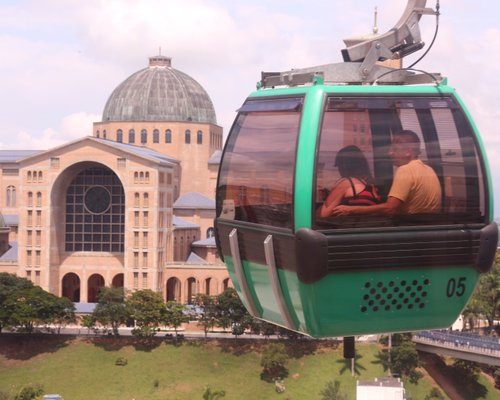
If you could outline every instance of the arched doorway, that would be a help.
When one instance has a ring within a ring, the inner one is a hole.
[[[166,290],[167,288],[166,296],[166,300],[169,301],[180,301],[181,297],[181,283],[179,279],[175,277],[174,277],[167,279]]]
[[[123,287],[124,287],[124,275],[125,274],[121,273],[116,275],[115,276],[112,281],[112,287],[116,288]]]
[[[204,290],[205,294],[209,296],[212,295],[211,290],[211,288],[212,278],[207,278],[206,280],[205,278]]]
[[[88,302],[90,303],[94,303],[98,302],[98,297],[101,289],[105,286],[105,282],[103,277],[98,274],[94,274],[89,277],[88,282]]]
[[[223,291],[224,291],[230,287],[230,280],[231,279],[227,278],[223,280]]]
[[[62,296],[67,298],[74,302],[80,302],[80,279],[78,275],[74,273],[69,273],[63,276],[62,283]]]
[[[192,304],[197,293],[197,290],[196,279],[192,277],[187,279],[187,300],[188,304]]]

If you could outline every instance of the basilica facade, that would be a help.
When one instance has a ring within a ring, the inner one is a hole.
[[[0,224],[0,272],[7,272],[26,277],[46,290],[77,302],[96,302],[99,291],[104,286],[124,287],[127,292],[140,289],[150,289],[162,294],[163,299],[189,303],[197,293],[218,294],[231,285],[227,272],[217,253],[213,233],[213,220],[215,216],[215,186],[223,139],[222,128],[217,125],[215,112],[211,99],[201,85],[188,75],[172,67],[170,58],[163,56],[150,57],[147,67],[131,75],[114,90],[107,101],[101,121],[94,123],[92,135],[43,151],[0,151],[0,208],[3,218]]]

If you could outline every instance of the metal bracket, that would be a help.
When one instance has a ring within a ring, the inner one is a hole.
[[[268,268],[268,272],[274,295],[282,318],[287,328],[291,330],[297,330],[297,327],[289,311],[284,297],[279,278],[275,262],[273,240],[272,235],[268,235],[264,241],[264,248],[266,261]]]
[[[234,266],[237,279],[239,285],[246,304],[249,312],[252,316],[257,318],[261,318],[261,314],[258,310],[247,284],[242,264],[240,255],[238,242],[237,229],[235,228],[229,233],[229,238],[230,248]]]
[[[419,25],[419,21],[422,15],[436,15],[439,13],[429,8],[425,8],[426,0],[408,0],[408,3],[400,19],[392,29],[381,35],[372,35],[358,38],[344,39],[346,47],[342,52],[343,58],[345,62],[363,62],[362,66],[360,70],[361,76],[366,77],[369,75],[376,62],[390,59],[395,60],[400,59],[424,47],[424,43],[421,39]]]

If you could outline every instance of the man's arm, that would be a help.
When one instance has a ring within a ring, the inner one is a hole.
[[[333,210],[331,215],[337,216],[358,215],[386,215],[390,216],[394,215],[398,213],[403,202],[399,199],[395,197],[389,197],[385,203],[375,205],[371,206],[348,206],[342,205],[336,206]]]

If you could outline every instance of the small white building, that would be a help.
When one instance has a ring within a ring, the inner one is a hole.
[[[405,390],[403,384],[399,378],[376,378],[372,381],[357,381],[356,394],[356,400],[405,400],[406,398]]]
[[[459,331],[463,331],[465,323],[464,325],[464,322],[463,315],[461,314],[453,324],[450,328],[454,331],[458,330]]]

